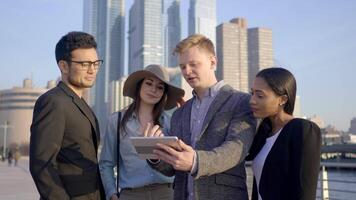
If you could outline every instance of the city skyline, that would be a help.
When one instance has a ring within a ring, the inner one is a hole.
[[[274,2],[252,1],[247,2],[243,1],[222,0],[217,2],[217,24],[226,22],[233,18],[240,17],[246,18],[250,27],[269,27],[273,32],[273,44],[275,64],[288,69],[295,74],[298,85],[298,95],[300,96],[302,113],[307,116],[318,115],[328,124],[334,125],[339,129],[348,130],[352,118],[356,116],[356,94],[353,93],[355,82],[354,78],[356,58],[351,54],[356,47],[356,38],[354,34],[356,27],[355,17],[356,3],[347,1],[339,2],[327,2],[319,0],[311,2],[273,1]],[[0,10],[0,20],[2,27],[0,35],[1,48],[0,53],[3,62],[0,68],[0,89],[7,89],[20,85],[23,78],[33,78],[34,86],[44,86],[48,80],[57,79],[60,74],[54,58],[54,47],[60,37],[72,30],[82,30],[83,24],[83,1],[58,1],[36,0],[29,2],[22,0],[16,2],[4,1]],[[187,20],[189,1],[181,0],[182,37],[187,37]],[[126,13],[131,4],[129,0],[125,4]]]

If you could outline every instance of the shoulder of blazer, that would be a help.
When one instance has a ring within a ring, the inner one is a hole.
[[[37,99],[36,104],[50,102],[48,101],[55,102],[62,102],[66,100],[69,100],[68,96],[67,96],[58,86],[51,89],[44,93]]]
[[[305,119],[297,118],[293,118],[285,127],[282,131],[284,130],[289,132],[291,134],[292,138],[293,136],[298,137],[298,135],[303,134],[303,138],[307,137],[306,136],[306,134],[311,134],[309,133],[316,134],[320,134],[320,128],[313,122]]]
[[[238,104],[248,104],[248,107],[247,107],[249,110],[249,102],[251,95],[247,93],[237,90],[231,87],[231,86],[227,84],[222,87],[220,93],[218,94],[224,93],[231,93],[229,94],[233,95],[233,100],[236,101],[237,99]],[[220,95],[216,96],[218,97]]]
[[[304,119],[300,118],[294,118],[286,124],[282,131],[285,130],[287,131],[288,129],[289,131],[294,130],[303,131],[303,129],[307,128],[311,128],[312,130],[316,129],[320,129],[319,128],[314,122]]]

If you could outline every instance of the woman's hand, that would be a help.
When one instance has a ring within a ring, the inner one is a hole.
[[[164,135],[159,125],[156,125],[152,126],[151,123],[147,123],[147,124],[144,131],[144,137],[163,137]]]

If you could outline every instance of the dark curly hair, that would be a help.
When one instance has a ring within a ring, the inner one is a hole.
[[[57,63],[61,60],[70,61],[71,59],[71,52],[76,49],[82,48],[86,49],[93,48],[97,49],[97,44],[93,36],[84,32],[74,31],[68,33],[61,38],[56,45],[55,52],[56,59]]]

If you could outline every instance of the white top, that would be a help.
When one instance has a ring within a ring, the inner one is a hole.
[[[272,136],[267,138],[266,141],[266,142],[263,147],[254,159],[252,163],[252,169],[256,180],[258,195],[258,199],[261,200],[263,200],[262,199],[259,192],[259,185],[262,172],[266,158],[268,155],[275,142],[279,135],[282,129],[282,127],[279,131]]]

